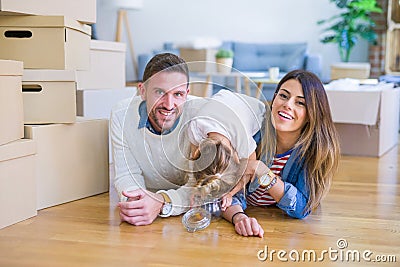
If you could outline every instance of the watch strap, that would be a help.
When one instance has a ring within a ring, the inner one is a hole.
[[[171,199],[170,198],[167,193],[163,192],[158,192],[163,198],[164,199],[164,203],[172,203]]]
[[[160,217],[169,217],[172,213],[172,203],[171,199],[168,194],[164,191],[158,191],[157,193],[161,195],[163,197],[164,201],[159,214]],[[164,210],[166,206],[170,206],[167,208],[169,208],[168,212],[165,212]]]
[[[271,180],[270,184],[265,187],[265,188],[268,192],[277,182],[277,177],[276,174],[272,180]]]

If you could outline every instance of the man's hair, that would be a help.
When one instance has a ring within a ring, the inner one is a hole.
[[[161,53],[163,54],[158,54],[153,57],[147,64],[144,72],[142,81],[145,82],[155,74],[162,71],[172,72],[176,72],[184,74],[187,78],[188,83],[189,81],[189,72],[188,67],[186,63],[183,59],[178,56],[171,53]]]

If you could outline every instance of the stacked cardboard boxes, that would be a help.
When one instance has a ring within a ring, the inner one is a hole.
[[[78,87],[76,103],[77,103],[77,114],[84,117],[96,119],[109,119],[112,107],[118,102],[123,99],[133,97],[137,91],[137,87],[126,87],[125,59],[126,57],[126,45],[122,43],[98,40],[91,40],[90,47],[90,71],[77,71],[77,87]],[[113,163],[111,140],[109,140],[109,162]]]
[[[0,145],[4,144],[23,138],[23,104],[21,87],[22,81],[23,63],[18,61],[4,60],[0,60],[0,124],[2,129],[0,132]]]
[[[76,101],[77,107],[77,114],[86,118],[99,119],[110,119],[111,110],[115,104],[123,99],[133,97],[137,91],[137,87],[126,87],[125,59],[126,55],[126,48],[125,44],[114,42],[96,40],[92,40],[90,46],[90,71],[77,71],[77,83],[78,88]],[[113,155],[110,135],[108,143],[110,170],[114,169],[113,162]],[[109,191],[111,191],[110,195],[114,195],[113,179],[112,171],[110,173]]]
[[[0,60],[0,125],[1,125],[0,138],[0,229],[17,222],[37,215],[36,202],[36,182],[34,173],[35,169],[36,145],[36,141],[24,139],[22,84],[23,63],[19,61],[4,60]]]
[[[55,0],[51,1],[35,0],[16,1],[12,0],[0,0],[0,122],[3,129],[0,133],[0,211],[2,215],[0,221],[0,228],[36,215],[37,210],[109,191],[109,155],[108,118],[90,118],[77,116],[76,94],[79,82],[86,83],[88,75],[93,81],[107,75],[92,73],[94,64],[98,69],[111,63],[104,58],[92,63],[91,30],[90,25],[96,21],[96,0]],[[119,88],[125,83],[125,68],[116,78]],[[121,53],[125,53],[124,49],[119,46]],[[116,66],[108,66],[112,70]]]

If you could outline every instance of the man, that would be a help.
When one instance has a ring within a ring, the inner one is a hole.
[[[110,123],[115,166],[115,177],[114,184],[119,194],[121,200],[118,205],[120,209],[120,216],[122,220],[134,225],[147,225],[152,223],[158,216],[167,217],[171,215],[178,215],[186,211],[190,204],[189,187],[183,186],[188,184],[186,173],[190,150],[190,146],[184,128],[205,100],[201,98],[195,98],[188,100],[189,71],[186,62],[177,56],[169,53],[155,55],[147,65],[143,77],[143,82],[138,85],[140,95],[128,100],[121,101],[112,109]]]

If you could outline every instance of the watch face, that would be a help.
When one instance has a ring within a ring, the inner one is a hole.
[[[259,179],[259,183],[261,186],[265,186],[269,185],[271,181],[271,177],[267,174],[262,175]]]
[[[164,215],[169,214],[172,208],[172,204],[170,203],[164,203],[162,210],[162,214]]]

